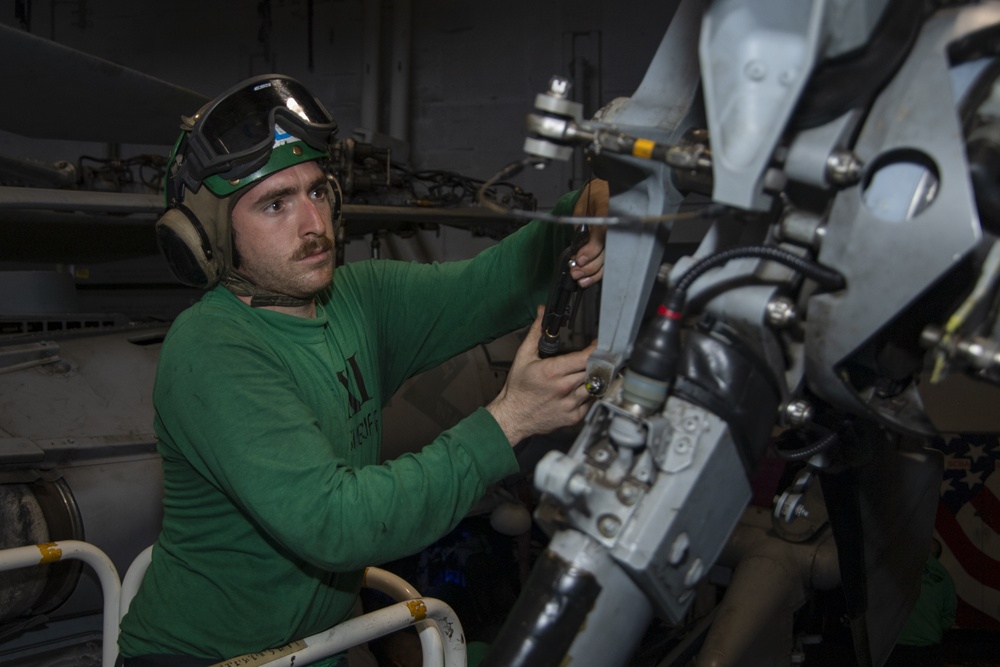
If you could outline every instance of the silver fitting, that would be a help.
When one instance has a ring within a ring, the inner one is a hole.
[[[841,151],[832,152],[826,161],[826,178],[831,184],[841,186],[853,185],[860,180],[863,164],[851,151]]]
[[[684,585],[689,588],[693,588],[702,578],[705,572],[705,568],[704,564],[700,558],[696,558],[692,563],[687,572],[685,578]]]
[[[812,420],[814,412],[813,407],[809,402],[802,399],[795,399],[785,404],[782,409],[784,419],[788,425],[795,427],[803,426]]]
[[[584,385],[588,393],[593,396],[600,396],[604,394],[605,388],[605,382],[600,376],[593,375],[588,377]]]
[[[563,98],[567,97],[571,86],[570,81],[566,78],[557,75],[550,78],[549,87],[547,93],[555,97]]]
[[[769,325],[778,329],[783,329],[794,323],[798,317],[797,309],[792,301],[786,297],[775,297],[768,302],[766,306],[766,318]]]
[[[671,545],[668,556],[668,560],[671,565],[678,566],[682,564],[687,558],[690,548],[690,539],[687,534],[682,532],[676,537]]]
[[[541,491],[549,493],[565,506],[571,506],[576,499],[584,497],[592,491],[584,466],[560,452],[554,450],[549,452],[540,460],[535,469],[534,479],[535,487]]]
[[[610,514],[605,514],[598,519],[597,524],[597,528],[602,535],[607,538],[612,538],[618,533],[622,525],[621,521],[617,516]]]

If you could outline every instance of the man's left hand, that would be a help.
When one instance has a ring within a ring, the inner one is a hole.
[[[605,242],[607,227],[600,225],[590,225],[589,230],[589,239],[580,249],[572,259],[575,264],[570,271],[571,276],[582,289],[601,280],[603,275]],[[606,217],[608,213],[609,190],[607,181],[599,179],[592,179],[584,186],[584,190],[574,208],[573,215],[577,217]]]

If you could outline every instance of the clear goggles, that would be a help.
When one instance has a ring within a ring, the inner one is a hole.
[[[207,177],[215,175],[228,179],[242,178],[257,171],[268,162],[275,139],[275,123],[316,150],[326,152],[337,130],[337,124],[325,107],[297,80],[282,75],[263,75],[247,80],[225,92],[197,114],[187,140],[184,158],[175,177],[192,191],[196,191]]]

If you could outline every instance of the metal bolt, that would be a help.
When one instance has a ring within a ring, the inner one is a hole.
[[[793,513],[796,517],[806,518],[810,515],[807,509],[804,505],[798,505],[794,508]]]
[[[590,395],[598,396],[603,394],[605,387],[604,380],[597,376],[588,377],[584,386]]]
[[[700,558],[696,558],[688,570],[685,577],[685,585],[689,588],[694,587],[701,579],[704,573],[704,565]]]
[[[676,537],[671,546],[668,557],[670,565],[680,565],[687,557],[690,545],[690,540],[686,533],[681,533]]]
[[[597,526],[602,535],[609,538],[615,536],[621,527],[621,522],[615,515],[606,514],[599,518]]]
[[[566,488],[567,492],[574,497],[578,497],[586,495],[591,492],[591,488],[589,482],[584,474],[578,473],[571,476],[567,483]]]
[[[797,310],[793,302],[786,297],[775,297],[768,302],[766,306],[766,318],[769,325],[779,329],[784,328],[795,322],[798,316]]]
[[[592,452],[592,456],[595,461],[599,463],[605,463],[610,459],[611,455],[609,451],[602,447],[600,447]]]
[[[789,425],[794,426],[801,426],[811,421],[813,417],[813,407],[809,402],[801,399],[797,399],[789,402],[783,407],[784,416]]]
[[[556,76],[550,78],[548,94],[557,97],[562,98],[566,98],[570,87],[570,83],[568,79]]]
[[[851,185],[856,183],[860,180],[863,164],[854,154],[849,151],[835,151],[828,157],[826,165],[826,178],[831,184],[838,185]]]
[[[639,489],[633,484],[626,482],[621,485],[617,490],[617,497],[624,505],[629,506],[635,503],[639,496]]]

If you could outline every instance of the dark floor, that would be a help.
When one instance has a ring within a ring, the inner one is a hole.
[[[944,667],[1000,667],[1000,636],[996,632],[976,630],[956,630],[951,631],[946,635],[943,647]],[[849,646],[832,640],[809,648],[806,653],[805,667],[846,667],[857,664],[854,660]],[[908,663],[906,667],[917,667]]]

